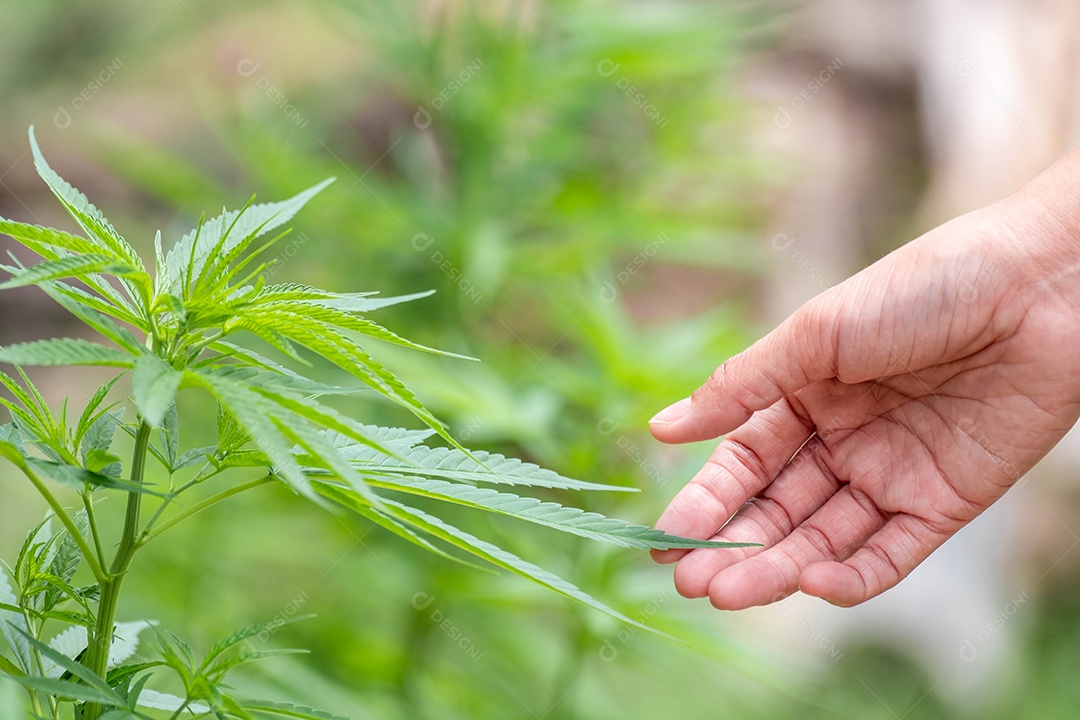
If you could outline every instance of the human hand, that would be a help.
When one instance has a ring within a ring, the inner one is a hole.
[[[694,538],[761,543],[763,548],[654,551],[658,562],[676,562],[675,587],[686,597],[708,597],[718,609],[739,609],[774,602],[799,590],[843,606],[856,605],[894,586],[945,541],[992,504],[1056,444],[1080,417],[1080,227],[1076,185],[1080,158],[1065,159],[1009,199],[944,224],[812,300],[766,337],[724,363],[694,395],[660,412],[649,424],[656,439],[670,443],[701,441],[729,433],[700,472],[677,495],[656,524],[665,531]]]

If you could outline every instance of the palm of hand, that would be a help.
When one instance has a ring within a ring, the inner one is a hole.
[[[680,534],[763,544],[763,548],[657,552],[660,561],[679,561],[674,577],[680,593],[693,597],[708,595],[717,608],[736,609],[775,601],[799,589],[842,605],[857,604],[895,585],[935,549],[994,502],[1063,436],[1080,412],[1080,379],[1067,348],[1080,346],[1080,324],[1071,305],[1052,292],[1029,292],[1004,272],[991,284],[978,266],[958,267],[943,257],[933,233],[867,270],[779,329],[776,335],[717,373],[694,397],[695,413],[652,429],[661,440],[699,440],[737,426],[702,470],[670,505],[657,526]],[[786,342],[803,343],[770,371],[759,365]],[[957,302],[961,288],[982,281],[975,302]],[[965,231],[947,226],[937,232],[963,238]],[[927,267],[942,269],[936,278],[916,270]]]

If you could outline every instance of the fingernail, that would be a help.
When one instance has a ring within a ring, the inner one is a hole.
[[[649,422],[650,424],[667,424],[675,422],[685,416],[689,410],[691,405],[691,398],[686,398],[673,404],[657,413]]]

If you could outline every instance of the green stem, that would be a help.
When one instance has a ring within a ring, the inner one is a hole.
[[[191,703],[191,700],[185,700],[183,704],[176,710],[174,714],[170,716],[169,720],[178,720],[181,716],[183,712],[187,710]]]
[[[140,546],[145,545],[176,525],[202,511],[227,499],[251,489],[257,488],[274,481],[274,475],[267,475],[262,477],[236,486],[223,491],[194,505],[169,519],[150,533],[149,527],[139,542]]]
[[[87,651],[86,666],[101,678],[106,676],[113,637],[116,613],[122,583],[137,549],[141,507],[142,493],[132,492],[128,496],[123,534],[108,577],[101,584],[101,594],[95,630]],[[131,467],[131,482],[142,483],[144,478],[149,441],[152,427],[143,421],[137,431]],[[83,720],[99,720],[103,709],[100,705],[89,703],[84,707]]]
[[[42,716],[43,712],[37,692],[28,688],[28,690],[30,697],[32,711],[34,712],[36,716]]]
[[[156,524],[162,515],[175,500],[182,494],[191,488],[213,477],[221,471],[219,470],[204,475],[203,472],[211,464],[207,463],[197,476],[173,490],[164,498],[146,524],[143,530],[142,536],[145,537]]]
[[[60,504],[39,477],[33,471],[28,464],[23,464],[20,468],[35,487],[76,543],[88,565],[99,583],[105,582],[107,576],[102,565],[67,512]]]
[[[227,331],[221,331],[215,334],[205,337],[201,340],[186,347],[182,348],[192,362],[197,359],[203,350],[210,345],[220,340],[231,333]]]
[[[91,497],[89,493],[83,493],[83,499],[84,507],[87,514],[88,522],[99,562],[103,568],[107,563],[95,514]]]

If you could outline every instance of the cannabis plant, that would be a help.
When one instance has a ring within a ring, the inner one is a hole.
[[[138,552],[183,521],[241,493],[277,482],[328,510],[346,509],[433,553],[464,562],[468,556],[522,576],[628,623],[633,621],[560,578],[407,502],[418,497],[491,512],[628,548],[683,548],[722,545],[687,539],[489,486],[518,486],[570,490],[620,490],[624,488],[574,480],[525,462],[462,447],[404,384],[368,352],[365,341],[376,340],[426,352],[440,352],[406,340],[366,317],[382,307],[422,298],[429,293],[383,298],[373,292],[337,293],[298,284],[267,284],[266,250],[287,233],[273,234],[331,180],[281,202],[248,205],[204,221],[165,251],[160,231],[154,239],[154,273],[89,200],[48,167],[30,130],[30,142],[37,171],[80,228],[81,235],[0,219],[0,230],[42,258],[37,264],[0,265],[11,276],[0,289],[34,285],[101,337],[100,342],[77,338],[54,338],[0,347],[0,362],[14,366],[14,376],[0,372],[10,422],[0,428],[0,452],[48,503],[50,514],[27,537],[15,562],[0,572],[0,628],[9,648],[0,669],[27,690],[34,718],[95,720],[195,716],[222,718],[330,718],[326,714],[297,706],[238,698],[224,680],[231,669],[277,652],[256,650],[249,640],[274,628],[255,625],[220,641],[201,657],[175,636],[144,620],[118,622],[120,590]],[[75,413],[66,402],[50,408],[23,366],[106,366],[120,370]],[[325,399],[366,388],[412,412],[424,429],[367,426],[339,410]],[[216,445],[182,450],[176,395],[185,390],[208,393],[216,404]],[[351,385],[328,385],[298,371],[314,357],[324,358],[350,376]],[[169,695],[147,686],[158,672],[174,673],[184,693]],[[126,464],[112,449],[120,432],[133,437],[133,454]],[[123,517],[112,517],[100,503],[109,494],[123,498]],[[157,636],[155,652],[137,656],[139,636],[151,630]],[[122,379],[135,416],[126,420],[124,404],[110,398]],[[146,469],[151,461],[162,465],[168,484],[151,485]],[[276,361],[247,346],[245,339],[264,343],[281,355]],[[199,502],[190,502],[188,492],[205,487]]]

